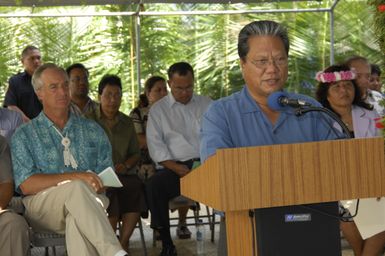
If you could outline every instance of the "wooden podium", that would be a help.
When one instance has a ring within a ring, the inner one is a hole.
[[[219,150],[202,165],[181,179],[181,191],[183,195],[222,211],[226,213],[228,256],[252,255],[252,248],[253,242],[257,247],[256,240],[252,238],[252,228],[250,224],[249,209],[327,202],[348,199],[378,197],[385,195],[384,139],[380,137],[376,138],[341,140],[265,146],[224,149]]]

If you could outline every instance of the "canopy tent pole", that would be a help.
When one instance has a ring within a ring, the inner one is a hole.
[[[330,20],[330,65],[333,65],[335,61],[334,40],[334,10],[336,7],[339,1],[340,0],[335,0],[331,7],[329,12]]]
[[[140,36],[140,15],[136,15],[135,18],[135,22],[136,48],[136,65],[137,71],[136,69],[137,77],[137,86],[138,96],[140,95],[141,91],[141,60],[140,43],[141,45]]]

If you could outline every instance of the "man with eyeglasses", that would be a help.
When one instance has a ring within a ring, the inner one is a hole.
[[[195,160],[199,160],[199,133],[201,117],[207,108],[211,101],[208,97],[196,95],[194,93],[194,74],[192,66],[184,61],[171,65],[168,71],[168,83],[171,93],[159,100],[150,108],[147,125],[147,143],[150,155],[154,162],[157,163],[157,171],[149,180],[146,186],[149,206],[151,213],[151,227],[159,231],[160,237],[162,241],[162,250],[160,256],[177,255],[176,250],[171,238],[169,219],[169,210],[168,206],[169,200],[180,195],[180,178],[189,173]],[[187,226],[184,224],[188,208],[180,215],[180,224],[178,228],[179,232],[187,232]]]
[[[288,107],[279,112],[269,107],[268,98],[272,93],[283,90],[288,77],[288,65],[289,39],[286,29],[280,24],[273,21],[263,20],[251,22],[241,29],[238,38],[238,52],[240,59],[240,65],[245,85],[240,91],[212,103],[202,117],[200,155],[203,161],[215,154],[217,149],[297,143],[335,139],[336,135],[333,130],[318,112],[311,112],[299,117],[295,113],[294,109]],[[268,218],[271,228],[271,234],[281,234],[277,227],[283,217],[278,218],[276,213],[270,218],[268,213],[264,213]],[[218,255],[226,255],[226,242],[223,221],[222,221]],[[305,100],[315,106],[321,106],[318,102],[309,97],[293,93],[288,93],[289,98]],[[263,245],[264,251],[263,255],[281,255],[273,248]],[[336,237],[339,235],[338,221],[333,224]],[[265,240],[271,241],[280,247],[281,242],[275,240],[278,236]],[[290,248],[301,248],[302,239],[298,238],[299,242]],[[280,252],[288,255],[298,255],[298,251]],[[338,214],[338,206],[335,201],[333,208]],[[329,224],[324,226],[330,228]]]
[[[69,77],[69,84],[71,101],[70,108],[70,112],[78,116],[82,116],[88,113],[93,113],[98,108],[99,104],[91,99],[88,95],[89,93],[89,73],[87,68],[83,64],[79,63],[75,63],[68,67],[66,71]]]
[[[345,64],[356,71],[357,76],[355,80],[360,90],[362,95],[365,102],[371,104],[378,113],[381,116],[385,115],[385,109],[380,103],[385,97],[379,92],[370,89],[371,85],[371,66],[369,61],[365,58],[361,56],[353,56],[346,60]]]

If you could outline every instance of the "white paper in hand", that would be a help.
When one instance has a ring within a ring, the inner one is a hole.
[[[98,174],[98,175],[102,181],[104,186],[109,187],[123,187],[123,185],[116,174],[114,170],[110,167],[107,168]]]

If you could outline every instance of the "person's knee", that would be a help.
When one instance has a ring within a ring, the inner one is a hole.
[[[128,189],[134,191],[143,191],[143,186],[144,186],[142,181],[139,178],[139,177],[132,175],[133,176],[130,180],[127,185]]]
[[[2,223],[1,228],[2,232],[11,232],[17,235],[17,236],[28,237],[29,231],[29,227],[24,217],[15,213],[9,212],[3,213],[5,214],[0,215],[2,220],[1,223]]]
[[[6,250],[10,250],[17,247],[18,255],[27,255],[29,248],[30,241],[29,238],[29,227],[26,221],[22,216],[12,212],[6,212],[0,215],[0,228],[2,236],[1,237],[2,241],[0,241],[0,251]]]
[[[64,185],[66,185],[68,187],[68,191],[72,192],[73,193],[82,193],[80,194],[87,192],[92,192],[92,190],[91,188],[85,181],[81,180],[73,180]]]
[[[0,215],[2,225],[11,225],[13,226],[18,225],[16,226],[28,228],[28,225],[25,219],[21,215],[11,212],[6,212]]]
[[[72,211],[82,209],[83,211],[87,211],[93,207],[96,206],[100,207],[106,210],[109,204],[109,200],[106,196],[102,194],[98,194],[85,182],[81,180],[74,180],[64,185],[65,189],[60,192],[65,193],[64,203],[66,210]]]
[[[97,197],[94,190],[85,182],[81,180],[74,180],[70,182],[69,182],[63,186],[66,186],[65,190],[63,190],[63,193],[66,193],[65,198],[66,196],[66,203],[71,202],[87,202],[89,198],[93,198],[93,199]]]
[[[19,230],[24,232],[24,231],[28,232],[29,228],[29,227],[24,217],[21,216],[17,214],[14,214],[13,223],[13,228],[15,228]]]
[[[146,192],[147,190],[149,194],[156,194],[161,190],[163,186],[162,183],[163,183],[161,177],[157,172],[155,175],[154,175],[146,182],[145,186]]]

